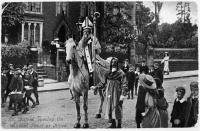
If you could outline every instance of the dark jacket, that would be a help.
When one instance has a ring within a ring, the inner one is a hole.
[[[185,101],[181,103],[181,102],[175,100],[177,99],[175,99],[171,115],[171,119],[170,122],[172,123],[172,127],[174,124],[173,124],[175,119],[178,119],[182,122],[180,124],[175,127],[184,127],[185,121],[185,116],[186,112],[187,102]]]
[[[25,81],[24,85],[27,86],[33,86],[33,77],[30,73],[30,75],[25,75],[24,80]]]
[[[140,84],[138,92],[138,96],[136,104],[136,110],[145,110],[145,100],[146,92],[145,88],[141,85]]]
[[[134,71],[128,71],[127,74],[128,86],[129,84],[134,85],[135,79],[135,75]]]
[[[12,79],[9,85],[9,90],[13,91],[14,89],[15,88],[16,88],[17,81],[17,77],[13,75]]]
[[[161,71],[158,67],[157,69],[154,69],[153,77],[155,78],[159,78],[163,84],[163,76],[162,69]]]
[[[141,64],[140,69],[140,73],[141,75],[144,71],[145,74],[148,74],[149,70],[149,69],[147,65],[143,66]]]
[[[7,86],[8,82],[8,79],[6,75],[1,75],[1,90],[5,90]]]
[[[32,74],[33,78],[33,84],[32,82],[33,87],[37,87],[38,85],[38,75],[34,70]]]
[[[15,74],[10,74],[10,72],[9,70],[6,74],[7,78],[8,78],[8,82],[6,90],[7,88],[8,90],[11,83],[12,78],[14,75]]]
[[[199,114],[198,108],[199,104],[199,100],[197,97],[194,101],[191,96],[187,98],[187,106],[185,116],[185,127],[189,127],[193,126],[197,123],[198,117],[198,112]]]

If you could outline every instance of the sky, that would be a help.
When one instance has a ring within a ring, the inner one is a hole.
[[[178,12],[176,10],[177,1],[162,1],[163,3],[162,8],[160,12],[160,24],[165,23],[169,23],[169,24],[173,23],[177,20],[177,16],[176,15]],[[199,4],[194,1],[192,2],[190,2],[190,6],[191,12],[190,11],[191,22],[194,23],[198,24],[198,14],[197,14],[198,12],[197,7],[198,5]],[[155,7],[153,3],[151,2],[153,1],[143,1],[143,3],[145,7],[149,7],[153,13],[154,11],[155,13]]]

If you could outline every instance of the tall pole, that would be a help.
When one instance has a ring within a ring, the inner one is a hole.
[[[92,49],[93,47],[92,51],[94,56],[94,67],[93,65],[94,69],[93,76],[94,74],[93,78],[95,87],[96,85],[96,72],[95,74],[96,68],[96,64],[95,66],[96,62],[95,64],[96,56],[95,48],[94,48],[96,45],[96,40],[97,42],[96,35],[96,22],[97,18],[101,17],[100,16],[100,13],[99,12],[95,12],[94,15],[93,21],[94,27],[94,35],[93,44]],[[95,95],[97,92],[94,92]]]

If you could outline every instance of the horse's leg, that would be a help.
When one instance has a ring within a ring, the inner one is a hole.
[[[99,89],[100,101],[99,108],[98,106],[98,111],[95,117],[96,118],[101,118],[101,116],[103,105],[104,100],[103,91],[102,89]]]
[[[77,113],[77,122],[74,126],[74,128],[80,128],[81,126],[80,122],[81,118],[80,113],[80,96],[77,94],[75,94],[75,100]]]
[[[88,92],[87,92],[83,94],[83,106],[85,118],[85,122],[83,126],[83,128],[89,128],[88,120],[88,116],[87,112],[88,108]]]

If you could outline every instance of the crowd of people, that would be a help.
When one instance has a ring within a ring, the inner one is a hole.
[[[110,124],[107,128],[121,128],[122,118],[123,115],[122,110],[123,101],[126,97],[124,96],[128,95],[127,99],[134,99],[134,95],[137,95],[136,110],[135,120],[138,128],[166,128],[170,125],[169,122],[170,121],[173,127],[193,127],[197,123],[198,117],[198,82],[193,82],[190,84],[191,94],[187,99],[187,101],[183,99],[184,95],[186,91],[184,87],[181,86],[176,88],[175,92],[177,97],[173,104],[173,108],[171,114],[169,114],[168,109],[168,103],[165,97],[165,91],[162,85],[163,83],[163,74],[166,73],[161,70],[158,63],[154,63],[154,65],[149,68],[146,64],[145,60],[143,60],[141,65],[134,70],[133,66],[129,64],[128,59],[125,60],[124,64],[120,70],[118,63],[118,59],[114,57],[110,61],[111,67],[110,71],[105,77],[106,81],[102,81],[95,86],[92,86],[91,89],[101,89],[105,88],[106,108],[106,114],[105,118],[109,119]],[[169,115],[171,115],[171,119],[169,121]]]
[[[25,109],[21,112],[24,114],[29,110],[28,105],[29,107],[29,99],[32,103],[31,109],[32,108],[33,108],[37,105],[39,105],[38,90],[37,92],[38,82],[38,74],[34,70],[33,65],[26,64],[23,68],[14,68],[14,66],[13,64],[9,64],[8,67],[2,67],[1,82],[1,94],[2,102],[1,106],[2,108],[5,107],[5,103],[9,96],[9,104],[8,109],[10,110],[14,110],[14,114],[13,112],[12,116],[17,116],[19,111],[20,113],[23,107]],[[31,96],[33,93],[34,95],[36,100],[34,100]]]

